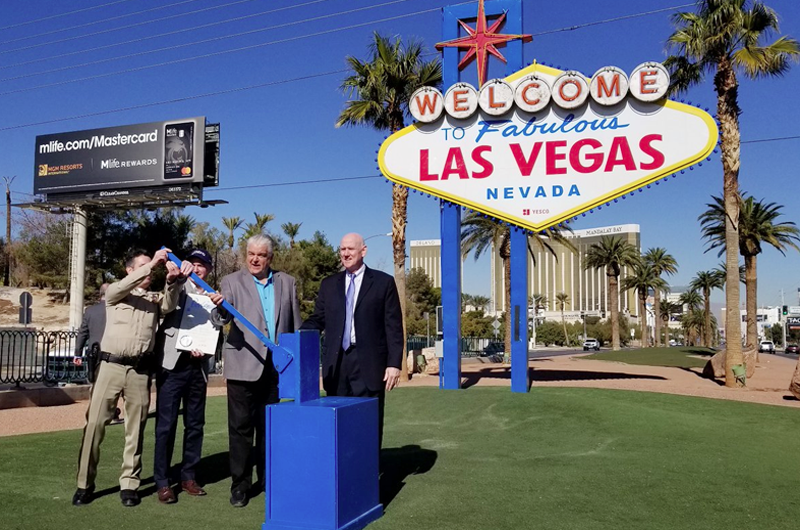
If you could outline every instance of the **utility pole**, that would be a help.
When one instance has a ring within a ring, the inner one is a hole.
[[[779,311],[779,317],[781,320],[782,326],[781,324],[782,330],[782,345],[785,351],[787,341],[787,319],[782,319],[782,311]],[[784,304],[784,291],[781,287],[781,308]]]
[[[16,177],[3,177],[6,184],[6,234],[4,250],[5,256],[5,263],[3,275],[3,286],[10,286],[10,279],[11,257],[10,251],[11,237],[11,197],[10,186]]]
[[[73,229],[70,262],[70,330],[77,330],[81,323],[83,314],[86,253],[87,227],[87,211],[82,207],[75,207],[73,214]]]

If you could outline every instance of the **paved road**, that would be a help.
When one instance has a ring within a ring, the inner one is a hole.
[[[574,348],[543,348],[539,347],[534,350],[529,350],[528,355],[528,359],[535,359],[539,358],[572,355],[578,353],[583,353],[582,347]]]

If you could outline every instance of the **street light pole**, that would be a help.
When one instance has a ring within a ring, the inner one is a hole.
[[[430,316],[429,312],[424,312],[424,316],[426,320],[426,347],[430,347],[430,333],[429,316]]]
[[[386,236],[390,236],[393,234],[390,232],[388,233],[381,233],[372,235],[365,238],[364,237],[364,242],[365,242],[370,239],[377,237]]]
[[[585,312],[581,312],[581,318],[583,322],[583,337],[584,341],[585,341],[587,337],[586,328],[586,317]]]

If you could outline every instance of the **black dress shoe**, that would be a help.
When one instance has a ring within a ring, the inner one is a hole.
[[[128,489],[120,490],[120,496],[123,506],[128,507],[133,507],[139,505],[141,501],[138,494],[135,490]]]
[[[233,490],[231,494],[230,502],[232,506],[237,507],[245,507],[248,503],[248,497],[246,491],[238,490]]]
[[[78,488],[73,496],[72,501],[73,506],[79,506],[86,505],[92,502],[93,498],[94,487],[85,489],[83,488]]]

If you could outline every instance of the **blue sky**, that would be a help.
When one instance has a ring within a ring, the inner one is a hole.
[[[339,91],[347,54],[365,58],[372,31],[422,40],[433,58],[433,45],[441,39],[441,7],[455,2],[448,0],[328,0],[293,2],[286,0],[91,0],[77,1],[30,0],[0,3],[0,119],[1,175],[17,177],[12,186],[14,202],[31,201],[35,136],[44,134],[197,116],[222,124],[220,188],[207,190],[206,198],[227,200],[230,204],[207,209],[189,208],[186,213],[221,228],[220,217],[237,215],[252,221],[253,212],[275,214],[271,229],[279,232],[281,222],[302,223],[302,239],[321,229],[334,244],[346,232],[357,231],[366,236],[390,232],[391,187],[379,175],[374,158],[383,135],[367,128],[334,129],[333,125],[347,98]],[[523,50],[526,64],[533,60],[590,75],[602,66],[615,65],[627,72],[646,60],[664,60],[665,42],[672,30],[669,15],[678,10],[690,10],[689,2],[677,0],[609,0],[605,2],[574,0],[566,10],[561,3],[524,0],[524,30],[535,37]],[[753,82],[742,78],[740,92],[742,143],[741,188],[755,197],[784,205],[784,220],[799,222],[800,112],[800,64],[784,77]],[[721,193],[722,175],[718,154],[711,161],[663,185],[580,219],[574,229],[630,223],[640,224],[643,248],[663,246],[679,260],[680,272],[669,281],[674,285],[686,285],[697,271],[711,269],[720,262],[715,252],[706,253],[696,219],[712,195]],[[785,257],[768,247],[759,259],[759,304],[777,305],[783,288],[787,304],[795,304],[800,283],[800,253],[792,251]],[[407,239],[439,238],[438,202],[411,194]],[[485,258],[476,263],[469,257],[464,273],[466,293],[490,294],[489,265]],[[766,3],[780,14],[781,32],[800,39],[800,5],[794,0],[771,0]],[[392,271],[389,237],[370,238],[368,264]],[[714,113],[715,97],[710,79],[684,98]],[[500,63],[490,59],[490,77],[505,75]],[[473,65],[465,71],[465,80],[475,82]]]

